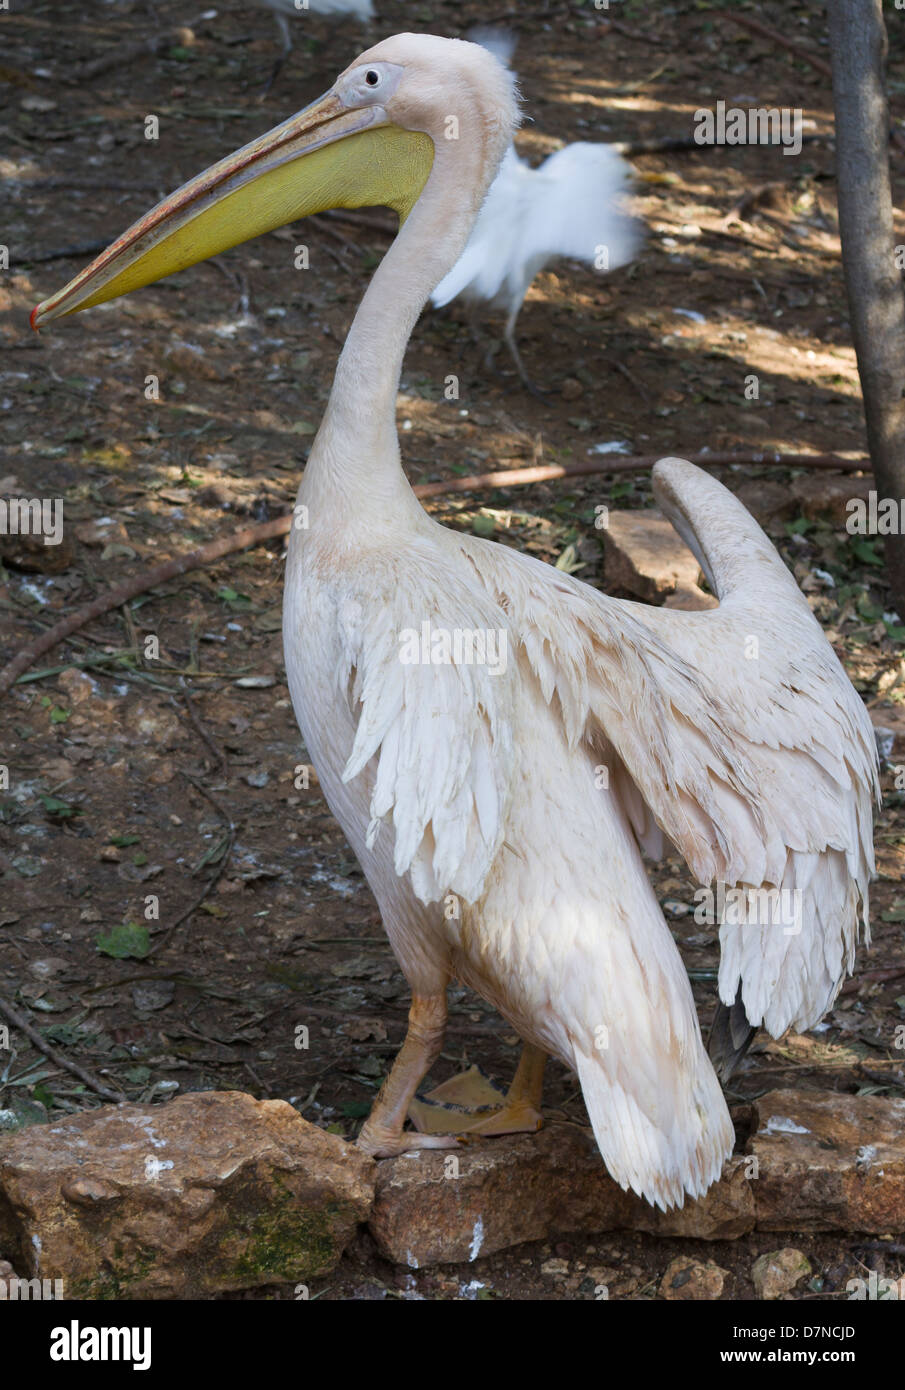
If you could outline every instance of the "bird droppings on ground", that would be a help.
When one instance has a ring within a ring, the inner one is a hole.
[[[315,784],[298,789],[296,767],[304,762],[285,687],[278,622],[283,551],[278,543],[229,558],[86,628],[0,705],[0,759],[14,771],[0,796],[0,986],[68,1060],[81,1061],[135,1103],[182,1091],[240,1089],[264,1099],[297,1095],[299,1110],[338,1137],[352,1139],[401,1037],[408,997],[364,882]],[[0,587],[6,653],[111,582],[174,549],[289,508],[363,276],[388,240],[377,228],[325,220],[309,225],[318,273],[285,293],[293,232],[254,244],[254,266],[235,254],[98,313],[81,338],[27,340],[27,309],[85,261],[22,264],[22,250],[47,253],[80,237],[105,239],[182,177],[312,98],[359,43],[324,26],[325,55],[299,43],[263,106],[256,97],[273,55],[272,27],[235,11],[199,26],[195,44],[70,90],[55,111],[13,105],[3,113],[5,239],[14,267],[2,278],[3,363],[0,364],[0,472],[65,500],[66,522],[89,528],[60,572],[36,573],[6,557]],[[831,194],[832,149],[810,145],[766,208],[750,207],[728,235],[719,228],[750,185],[776,180],[776,161],[763,149],[657,154],[635,158],[637,210],[653,231],[636,268],[601,279],[561,262],[536,280],[519,321],[519,345],[533,379],[554,389],[545,403],[522,395],[504,359],[488,374],[456,309],[422,316],[405,370],[402,438],[411,478],[585,457],[596,439],[668,454],[709,446],[863,450]],[[674,134],[714,70],[731,61],[733,81],[766,103],[783,103],[792,83],[825,135],[831,127],[827,88],[811,71],[756,37],[716,33],[690,3],[656,29],[671,65],[653,84],[644,83],[655,65],[646,43],[560,16],[541,42],[525,38],[517,61],[535,116],[517,140],[532,162],[572,139]],[[839,523],[839,495],[857,496],[869,479],[808,477],[761,468],[720,475],[756,511],[772,499],[767,526],[880,726],[902,721],[905,670],[899,617],[887,616],[872,543],[855,543]],[[904,1019],[905,819],[893,772],[885,769],[886,807],[876,824],[881,879],[872,888],[875,944],[828,1016],[829,1028],[775,1043],[761,1035],[734,1082],[738,1104],[771,1089],[903,1094],[903,1067],[890,1020]],[[627,1233],[535,1241],[475,1261],[404,1274],[428,1298],[654,1298],[670,1261],[689,1254],[729,1271],[722,1297],[753,1296],[752,1266],[777,1237],[756,1232],[731,1243]],[[554,563],[571,550],[581,578],[603,585],[596,505],[639,510],[651,501],[648,477],[615,474],[439,500],[434,515],[469,532],[488,526],[494,537]],[[2,1113],[18,1125],[78,1114],[100,1103],[78,1078],[16,1037],[15,1053],[0,1052]],[[815,1273],[791,1297],[844,1297],[850,1275],[904,1269],[896,1242],[809,1232],[799,1245]],[[475,1061],[505,1084],[517,1057],[510,1030],[479,997],[456,990],[439,1080]],[[128,14],[96,6],[93,30],[38,9],[26,15],[21,66],[77,63],[128,36]],[[694,920],[694,884],[677,859],[654,872],[659,898],[687,904],[670,923],[691,972],[701,1017],[713,1009],[716,943]],[[410,1287],[377,1253],[371,1236],[357,1236],[333,1275],[312,1289],[326,1297],[401,1297]],[[423,24],[402,3],[382,0],[385,31],[481,18],[479,4],[425,5]],[[583,1122],[574,1080],[552,1064],[546,1090],[547,1113]],[[60,191],[25,186],[65,175],[73,162],[100,187]],[[229,842],[230,822],[241,828],[241,845],[277,875],[249,877]],[[153,149],[142,137],[142,117],[165,101],[163,137]],[[169,747],[142,738],[127,701],[140,701]],[[156,1009],[140,1007],[133,988],[164,981],[173,994]],[[386,1038],[357,1038],[343,1031],[351,1017],[377,1017]],[[222,864],[222,875],[184,928],[168,929]],[[760,403],[743,400],[739,383],[750,370],[760,377]],[[146,371],[160,369],[163,396],[144,401]],[[451,354],[462,399],[442,399]],[[42,979],[29,963],[51,957],[67,963]],[[157,3],[163,24],[184,19],[183,6]],[[672,313],[671,304],[703,314],[705,325]],[[202,350],[166,359],[179,340]],[[197,725],[188,717],[182,683],[191,690]],[[893,62],[901,62],[901,35],[892,28]],[[263,768],[270,781],[257,788],[246,779]],[[146,919],[147,897],[158,898],[159,917]]]

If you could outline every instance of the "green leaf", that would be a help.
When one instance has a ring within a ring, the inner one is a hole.
[[[41,794],[40,798],[48,814],[59,819],[65,819],[82,814],[80,809],[56,797],[46,794]]]
[[[131,921],[115,926],[107,936],[99,935],[95,940],[96,949],[101,953],[116,959],[136,958],[141,959],[147,955],[150,947],[150,940],[148,927]]]
[[[108,843],[120,848],[128,847],[139,842],[140,836],[136,834],[126,834],[124,835],[114,835],[109,837]]]
[[[55,724],[67,721],[70,717],[71,712],[60,707],[53,707],[50,712],[50,721]]]
[[[51,1041],[63,1046],[70,1046],[82,1043],[88,1038],[93,1036],[88,1030],[72,1024],[62,1022],[49,1025],[44,1031],[46,1037]]]
[[[866,591],[863,591],[860,596],[856,599],[856,607],[859,615],[867,622],[875,622],[882,617],[882,608],[875,604],[870,598]]]
[[[474,534],[480,537],[487,538],[493,535],[496,526],[495,519],[482,513],[478,513],[472,520],[472,529]]]
[[[877,555],[874,542],[864,540],[856,537],[851,543],[851,551],[858,560],[865,564],[881,567],[883,563],[882,559]]]
[[[240,594],[230,586],[226,586],[217,591],[217,596],[227,603],[234,609],[246,609],[252,606],[252,601],[250,597]]]

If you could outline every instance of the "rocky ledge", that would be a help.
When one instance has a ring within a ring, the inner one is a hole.
[[[285,1101],[258,1101],[244,1093],[195,1093],[158,1106],[111,1105],[0,1137],[0,1254],[22,1278],[62,1279],[65,1296],[87,1298],[191,1298],[274,1284],[305,1283],[333,1269],[364,1222],[385,1259],[413,1268],[472,1259],[530,1240],[627,1228],[672,1237],[725,1240],[758,1231],[843,1231],[884,1234],[905,1228],[905,1101],[807,1091],[773,1091],[752,1107],[750,1133],[706,1197],[665,1214],[620,1189],[607,1175],[588,1129],[555,1122],[539,1133],[473,1142],[455,1151],[424,1151],[376,1163],[348,1144],[308,1123]],[[674,1297],[694,1283],[680,1271],[669,1286]]]

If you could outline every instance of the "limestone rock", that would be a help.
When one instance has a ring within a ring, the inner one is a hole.
[[[177,343],[166,352],[165,359],[166,365],[175,373],[195,378],[212,381],[220,381],[224,379],[223,374],[200,346],[186,343]]]
[[[784,484],[766,479],[752,479],[734,490],[736,497],[754,517],[765,530],[772,530],[797,514],[799,510],[799,504],[791,488]]]
[[[376,1201],[368,1225],[384,1257],[413,1268],[474,1259],[523,1242],[579,1232],[586,1234],[621,1228],[702,1239],[729,1239],[753,1229],[754,1202],[739,1160],[729,1160],[722,1181],[698,1202],[688,1201],[682,1210],[664,1213],[622,1189],[608,1176],[590,1130],[573,1125],[551,1124],[536,1134],[509,1136],[472,1143],[461,1151],[425,1150],[381,1162],[378,1169]]]
[[[698,562],[678,536],[667,519],[656,508],[631,511],[610,510],[606,528],[602,531],[606,587],[608,591],[622,590],[643,601],[660,604],[679,588],[687,595],[699,594],[702,608],[715,605],[716,601],[701,590],[698,583],[700,572]]]
[[[122,708],[122,724],[132,744],[152,745],[156,756],[165,751],[172,750],[181,740],[184,734],[184,724],[173,710],[140,697],[136,698],[128,697]]]
[[[811,1274],[810,1263],[802,1252],[790,1246],[761,1256],[754,1263],[750,1272],[758,1299],[775,1300],[784,1297],[803,1279]]]
[[[679,1256],[670,1263],[662,1279],[659,1292],[661,1297],[668,1301],[703,1301],[720,1299],[728,1272],[710,1260],[705,1264],[684,1256]]]
[[[74,669],[70,669],[60,673],[56,678],[55,684],[66,694],[68,706],[78,706],[90,701],[99,695],[99,690],[91,676],[84,672]]]
[[[839,1230],[880,1234],[901,1229],[905,1223],[905,1100],[821,1092],[782,1090],[768,1093],[755,1102],[760,1122],[749,1147],[757,1165],[751,1183],[759,1231],[816,1231]]]
[[[123,523],[113,517],[105,516],[75,526],[75,535],[82,544],[94,548],[104,548],[112,544],[127,544],[129,539],[126,528]]]
[[[685,611],[701,611],[718,606],[718,601],[715,596],[706,592],[696,583],[689,583],[681,579],[673,591],[667,595],[663,605],[666,608],[677,609]]]
[[[800,511],[806,517],[813,520],[824,517],[837,524],[844,524],[851,514],[846,504],[853,499],[863,499],[866,503],[870,489],[875,489],[876,485],[872,477],[858,477],[848,474],[817,471],[805,473],[792,481],[791,490]]]
[[[163,1106],[112,1105],[0,1138],[0,1252],[26,1277],[62,1278],[65,1298],[195,1298],[280,1282],[306,1281],[333,1269],[372,1203],[375,1163],[352,1146],[308,1123],[285,1101],[260,1101],[236,1091],[187,1094]]]

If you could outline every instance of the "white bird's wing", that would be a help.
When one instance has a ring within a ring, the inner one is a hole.
[[[534,172],[530,213],[519,226],[519,256],[527,262],[545,260],[555,256],[575,258],[609,271],[631,260],[640,244],[640,224],[626,213],[625,202],[632,170],[619,154],[606,144],[575,143],[553,154]]]
[[[358,729],[342,779],[349,782],[374,760],[367,844],[372,847],[384,821],[393,824],[395,873],[409,875],[415,895],[424,903],[436,902],[451,890],[468,903],[475,901],[503,841],[512,763],[511,674],[502,648],[502,669],[496,675],[501,648],[484,647],[485,661],[469,662],[475,632],[489,633],[498,644],[506,619],[489,601],[482,607],[479,595],[447,575],[435,580],[436,554],[417,555],[417,544],[406,548],[405,566],[385,584],[376,573],[369,593],[343,605],[342,634],[345,657],[339,683],[348,693]],[[429,656],[442,654],[446,633],[451,661],[434,663]]]
[[[642,843],[658,827],[681,852],[701,885],[786,890],[794,921],[761,895],[747,921],[725,919],[721,928],[720,998],[732,1005],[740,985],[748,1020],[778,1036],[791,1026],[802,1031],[822,1018],[852,966],[861,921],[867,931],[868,882],[873,872],[872,804],[878,790],[875,740],[867,713],[779,554],[744,507],[717,481],[684,460],[668,459],[655,466],[653,483],[659,504],[696,554],[721,605],[695,614],[614,600],[517,552],[462,539],[498,603],[504,600],[547,702],[557,700],[570,745],[602,736],[615,753],[611,792],[620,796]]]
[[[631,260],[641,240],[640,224],[626,213],[624,202],[631,169],[609,145],[577,143],[555,153],[536,170],[524,163],[510,147],[488,192],[468,242],[458,262],[436,287],[431,298],[435,307],[441,307],[461,294],[488,302],[505,296],[510,310],[519,307],[532,280],[546,262],[556,256],[577,258],[609,271]]]
[[[489,189],[464,251],[457,262],[432,292],[431,301],[435,307],[442,307],[464,292],[473,298],[491,301],[499,294],[509,274],[518,239],[518,228],[527,212],[528,184],[533,172],[520,159],[511,145],[507,150],[495,179]]]

